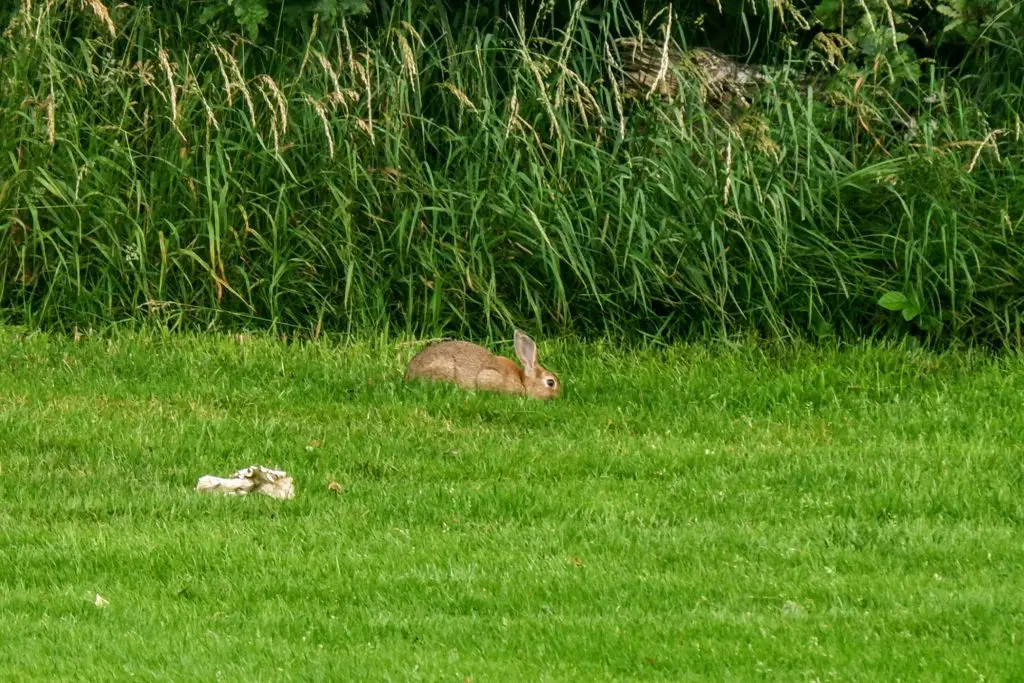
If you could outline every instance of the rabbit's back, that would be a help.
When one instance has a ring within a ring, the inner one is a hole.
[[[517,392],[523,392],[521,370],[511,360],[493,354],[484,347],[466,341],[447,341],[431,345],[421,351],[409,362],[405,375],[406,380],[420,378],[454,383],[464,388]]]

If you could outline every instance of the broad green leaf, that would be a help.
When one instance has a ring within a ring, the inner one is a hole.
[[[907,321],[911,321],[921,313],[922,307],[915,297],[907,300],[907,304],[902,308],[902,316]]]
[[[903,294],[899,292],[891,291],[885,293],[878,301],[879,305],[888,310],[897,311],[904,310],[909,303],[909,299]]]

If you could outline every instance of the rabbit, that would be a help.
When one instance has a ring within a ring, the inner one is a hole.
[[[519,394],[540,399],[556,398],[561,395],[561,385],[556,375],[537,364],[536,344],[529,336],[517,329],[514,335],[514,347],[523,367],[521,368],[508,358],[493,354],[483,347],[466,341],[449,341],[437,343],[424,348],[410,360],[405,373],[405,380],[419,379],[452,382],[464,389]]]

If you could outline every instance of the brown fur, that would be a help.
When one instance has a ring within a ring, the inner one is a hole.
[[[517,354],[523,364],[522,368],[507,358],[493,354],[483,347],[466,341],[450,341],[433,344],[420,351],[408,364],[405,375],[405,380],[422,379],[455,383],[463,389],[527,395],[534,398],[555,398],[561,394],[561,385],[556,376],[537,363],[535,343],[527,336],[516,329],[515,342]]]

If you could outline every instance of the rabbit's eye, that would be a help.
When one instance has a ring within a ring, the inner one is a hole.
[[[554,388],[556,383],[554,379],[552,378],[547,378],[545,382],[546,386],[550,388]]]

